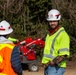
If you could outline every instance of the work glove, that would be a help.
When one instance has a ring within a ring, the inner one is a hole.
[[[54,57],[53,62],[58,65],[59,64],[64,60],[67,58],[64,56],[59,56],[55,58]]]
[[[52,61],[47,62],[49,63],[44,64],[44,68],[45,68],[49,65],[54,66],[56,64]]]

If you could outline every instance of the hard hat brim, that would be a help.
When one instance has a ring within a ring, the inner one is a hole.
[[[9,34],[13,32],[13,29],[11,27],[10,30],[6,31],[0,31],[0,35],[5,35]]]
[[[57,21],[61,19],[48,19],[48,18],[45,20],[50,21]]]

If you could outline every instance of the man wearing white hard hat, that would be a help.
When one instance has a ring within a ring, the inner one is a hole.
[[[4,22],[3,20],[0,24],[0,35],[6,35],[12,33],[13,31],[13,29],[11,28],[9,23],[4,20]],[[8,37],[9,40],[13,42],[19,42],[19,40],[14,38]],[[2,36],[0,38],[1,40],[5,38]]]
[[[42,64],[44,64],[45,68],[44,73],[44,75],[63,75],[66,69],[66,61],[70,54],[69,48],[70,46],[70,40],[69,36],[65,30],[63,26],[62,28],[59,23],[61,18],[61,15],[59,11],[55,9],[53,9],[49,11],[48,14],[47,20],[49,24],[49,32],[46,37],[44,51],[43,53]]]
[[[17,48],[13,43],[14,42],[12,42],[6,38],[7,36],[8,35],[13,32],[13,30],[10,25],[7,21],[3,20],[4,21],[0,22],[0,75],[22,75],[22,70],[21,63],[19,55],[19,52]],[[15,58],[14,56],[15,54]],[[15,63],[16,63],[16,64],[15,65]],[[13,64],[14,64],[14,65],[13,66]]]
[[[4,41],[7,42],[7,38],[4,37],[13,32],[13,29],[11,28],[9,23],[4,20],[0,23],[0,41],[6,40]],[[8,40],[8,41],[12,43],[12,42]]]

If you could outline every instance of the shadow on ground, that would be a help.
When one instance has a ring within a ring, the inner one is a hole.
[[[28,64],[23,64],[22,62],[22,69],[24,70],[28,70]]]

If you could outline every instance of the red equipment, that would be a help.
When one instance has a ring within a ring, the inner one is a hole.
[[[34,71],[38,71],[38,62],[37,64],[38,61],[36,57],[36,50],[38,46],[41,50],[44,46],[44,41],[40,38],[36,39],[32,39],[30,36],[29,38],[27,38],[22,41],[18,43],[17,42],[17,46],[20,46],[20,52],[21,54],[20,55],[22,63],[27,63],[29,66],[29,70]]]

